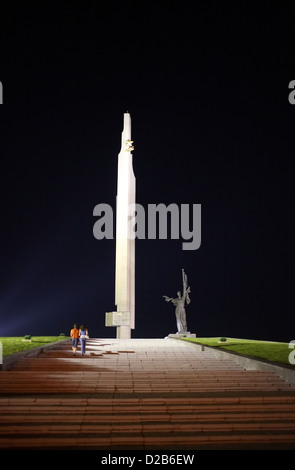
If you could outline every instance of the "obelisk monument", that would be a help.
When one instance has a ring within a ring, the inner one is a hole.
[[[117,312],[121,312],[124,319],[123,324],[117,327],[117,338],[126,339],[131,338],[131,329],[135,329],[135,239],[130,232],[132,226],[129,222],[135,207],[135,178],[133,170],[133,165],[132,150],[134,150],[133,143],[131,139],[131,118],[128,112],[124,114],[123,130],[121,142],[121,149],[118,158],[117,200],[116,209],[116,260],[115,283],[115,304],[117,307]],[[126,317],[129,318],[126,323]]]

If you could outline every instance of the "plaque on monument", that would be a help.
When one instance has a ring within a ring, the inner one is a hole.
[[[105,326],[129,326],[130,324],[130,312],[120,312],[115,311],[111,312],[106,312],[105,317]]]

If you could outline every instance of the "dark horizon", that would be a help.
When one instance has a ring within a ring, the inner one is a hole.
[[[199,336],[224,336],[289,342],[293,340],[294,280],[293,215],[294,211],[293,140],[295,108],[288,100],[290,80],[295,79],[293,62],[294,22],[289,3],[279,4],[264,1],[254,7],[245,2],[228,6],[212,2],[210,6],[164,2],[120,5],[116,10],[104,1],[79,8],[61,1],[58,8],[30,3],[22,6],[3,9],[0,52],[0,80],[3,85],[3,103],[0,107],[1,131],[1,231],[0,336],[49,335],[68,334],[74,322],[86,323],[91,337],[115,337],[115,328],[104,327],[104,312],[114,310],[115,240],[96,240],[93,235],[93,208],[101,202],[115,207],[118,157],[124,112],[129,111],[132,121],[133,157],[136,180],[136,200],[145,207],[149,204],[202,204],[202,246],[196,251],[182,251],[182,240],[136,240],[136,328],[131,336],[136,338],[163,337],[176,331],[174,308],[163,299],[163,295],[174,296],[181,287],[181,269],[185,268],[191,288],[191,303],[187,308],[188,329]]]

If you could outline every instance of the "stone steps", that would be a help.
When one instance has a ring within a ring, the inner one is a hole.
[[[135,445],[141,448],[158,445],[181,446],[197,446],[225,444],[265,444],[276,443],[295,444],[295,396],[281,397],[257,397],[217,399],[213,398],[180,400],[172,399],[80,399],[59,399],[58,405],[53,399],[0,398],[1,421],[0,426],[0,448],[18,447],[23,448],[36,448],[65,448],[69,447],[98,448]]]
[[[39,393],[111,393],[161,393],[178,392],[191,393],[204,392],[257,391],[287,391],[293,388],[287,382],[273,373],[262,371],[249,371],[239,370],[223,371],[213,370],[193,373],[169,372],[158,373],[152,372],[140,373],[119,371],[115,374],[101,371],[93,372],[79,372],[65,373],[53,370],[53,363],[49,372],[32,370],[33,371],[14,370],[6,374],[0,374],[0,394]]]
[[[207,351],[200,351],[184,342],[173,340],[133,340],[127,341],[109,340],[107,345],[101,339],[88,344],[88,355],[82,358],[71,356],[70,345],[63,345],[60,349],[43,352],[38,358],[23,358],[9,371],[0,371],[0,449],[143,449],[280,448],[295,448],[295,388],[272,372],[252,370],[244,370],[232,360],[218,360]]]

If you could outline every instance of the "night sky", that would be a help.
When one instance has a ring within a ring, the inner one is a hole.
[[[295,340],[294,301],[294,136],[295,106],[288,102],[288,83],[295,78],[294,61],[295,21],[290,8],[292,2],[204,2],[137,2],[80,2],[80,8],[69,2],[28,2],[18,5],[12,2],[1,2],[0,55],[0,80],[3,85],[3,103],[0,107],[1,153],[0,336],[68,334],[73,322],[86,323],[91,337],[115,337],[115,328],[104,327],[105,312],[114,310],[115,240],[96,240],[93,235],[93,208],[100,203],[108,203],[115,209],[117,185],[117,160],[120,149],[124,112],[129,111],[132,119],[133,157],[137,189],[137,202],[143,204],[202,204],[202,246],[196,251],[182,251],[182,240],[136,240],[136,329],[131,333],[134,338],[163,337],[176,331],[174,307],[163,300],[163,295],[174,296],[182,286],[181,269],[185,268],[191,288],[191,303],[187,308],[188,329],[199,336],[220,336],[287,341]]]

